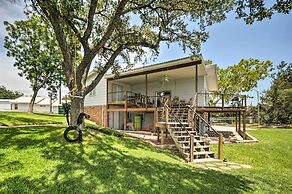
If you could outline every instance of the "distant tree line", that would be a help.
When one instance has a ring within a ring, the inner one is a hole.
[[[260,108],[261,112],[261,122],[264,124],[292,124],[292,63],[287,63],[283,61],[277,66],[277,72],[272,74],[272,81],[271,86],[268,90],[264,92],[264,94],[261,98]]]
[[[4,85],[0,86],[0,99],[14,99],[19,97],[23,95],[23,93],[16,91],[12,91],[8,89],[4,86],[2,86]]]

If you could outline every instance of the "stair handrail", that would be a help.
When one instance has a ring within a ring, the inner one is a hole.
[[[183,128],[186,132],[187,130],[187,134],[191,136],[191,132],[190,134],[189,132],[185,127],[180,120],[172,111],[172,110],[168,105],[169,98],[167,98],[164,104],[164,107],[168,109],[170,113],[171,114],[172,114],[177,121],[178,121],[181,126],[181,128]]]
[[[213,130],[219,138],[220,135],[219,132],[214,129],[201,115],[197,113],[198,112],[194,110],[192,106],[189,106],[189,109],[192,110],[192,111],[198,118],[199,116],[199,120],[200,118],[211,130],[212,128],[212,132]]]

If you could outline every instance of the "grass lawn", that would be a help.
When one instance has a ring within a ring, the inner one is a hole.
[[[0,126],[5,126],[22,125],[26,125],[45,124],[61,124],[66,122],[66,119],[64,115],[52,114],[33,113],[21,112],[4,112],[0,111]]]
[[[132,193],[260,193],[292,193],[292,168],[291,163],[292,129],[263,129],[249,132],[259,139],[260,143],[248,144],[224,145],[224,154],[231,161],[252,165],[253,169],[241,169],[221,172],[217,171],[197,169],[189,166],[183,160],[169,152],[151,147],[138,140],[126,138],[120,138],[99,133],[91,130],[91,135],[85,135],[83,144],[68,143],[62,138],[63,127],[33,127],[0,129],[0,193]]]

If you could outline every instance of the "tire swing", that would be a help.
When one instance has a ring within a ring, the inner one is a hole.
[[[84,122],[84,118],[90,118],[90,116],[84,113],[80,113],[78,116],[77,121],[77,125],[71,126],[69,126],[65,129],[64,134],[64,139],[68,142],[74,142],[78,141],[80,144],[82,141],[82,130],[81,128]],[[68,119],[69,112],[66,112],[66,116]],[[77,133],[78,135],[75,134]],[[73,132],[73,136],[72,134]],[[72,136],[74,137],[71,137]]]
[[[74,142],[78,141],[80,144],[82,141],[82,130],[77,126],[70,126],[66,128],[64,132],[64,139],[68,142]],[[72,138],[69,136],[70,132],[74,132],[77,131],[78,135],[79,136],[75,137]]]

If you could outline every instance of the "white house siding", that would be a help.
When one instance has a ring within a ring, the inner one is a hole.
[[[10,110],[11,109],[11,105],[10,100],[4,99],[2,99],[4,100],[0,99],[0,110]]]
[[[148,96],[155,96],[156,92],[158,91],[162,91],[171,90],[172,97],[173,96],[177,96],[182,100],[189,101],[195,94],[195,87],[196,83],[195,78],[188,78],[184,79],[170,80],[171,81],[165,83],[163,87],[162,83],[159,81],[149,82],[148,85]],[[131,85],[131,91],[143,94],[145,94],[145,83],[141,83],[139,84]],[[205,85],[204,83],[205,81],[203,76],[199,76],[201,77],[198,77],[198,91],[200,92],[204,92],[205,90]],[[204,98],[200,97],[199,100],[199,104],[203,104],[204,102]]]
[[[87,106],[101,105],[105,105],[106,103],[106,79],[104,78],[103,77],[94,89],[95,91],[91,93],[93,94],[88,94],[85,98],[84,105]]]
[[[15,104],[13,104],[12,107],[13,110],[19,110],[24,111],[28,111],[29,107],[29,104],[17,104],[17,107],[19,108],[15,109]]]
[[[50,111],[50,105],[37,105],[37,103],[34,107],[34,112],[47,113],[51,112]],[[58,112],[58,106],[53,106],[52,108],[52,112],[57,114]]]

